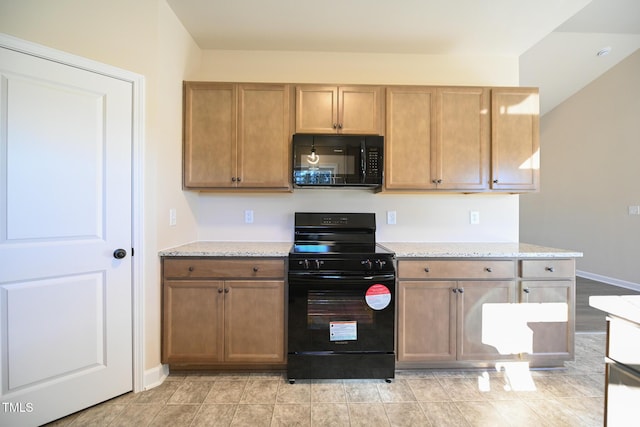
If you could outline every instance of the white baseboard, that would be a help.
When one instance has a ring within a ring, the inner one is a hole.
[[[148,390],[158,386],[163,383],[169,374],[169,366],[161,364],[154,368],[145,370],[144,375],[144,381],[143,390]]]
[[[593,273],[577,270],[576,275],[584,278],[601,282],[620,287],[640,292],[640,284],[636,283],[613,278]]]

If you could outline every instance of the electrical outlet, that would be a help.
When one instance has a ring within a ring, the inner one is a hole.
[[[169,226],[176,226],[177,220],[177,216],[176,209],[174,208],[170,208],[169,213]]]
[[[245,210],[244,213],[244,219],[245,223],[249,224],[254,222],[254,214],[253,210]]]
[[[395,225],[396,223],[396,211],[387,211],[387,224],[391,225]]]
[[[628,209],[628,214],[631,215],[640,215],[640,206],[636,205],[634,206],[629,206]]]
[[[469,220],[470,224],[475,225],[479,224],[480,222],[480,216],[479,211],[470,211],[469,214]]]

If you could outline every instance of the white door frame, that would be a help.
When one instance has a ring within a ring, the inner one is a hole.
[[[88,71],[130,82],[133,88],[132,147],[132,248],[136,250],[132,257],[132,323],[133,349],[132,359],[133,369],[133,391],[138,392],[144,390],[144,331],[142,319],[144,318],[144,295],[142,287],[144,274],[143,263],[144,256],[143,247],[143,188],[142,181],[143,173],[144,111],[144,76],[115,67],[20,39],[0,33],[0,46],[12,50]]]

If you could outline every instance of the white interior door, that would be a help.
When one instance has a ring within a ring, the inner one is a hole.
[[[0,47],[0,426],[39,425],[132,390],[132,264],[131,259],[132,225],[132,83]],[[127,252],[124,258],[116,259],[113,252],[120,247]]]

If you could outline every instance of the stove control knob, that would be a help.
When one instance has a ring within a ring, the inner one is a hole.
[[[316,259],[315,261],[314,259],[315,264],[315,268],[319,270],[324,262],[320,260]]]
[[[361,263],[367,271],[372,269],[372,262],[369,259],[361,261]]]
[[[378,259],[374,261],[376,262],[375,263],[376,267],[378,270],[382,270],[384,267],[386,263],[386,261],[384,260]]]
[[[309,260],[307,259],[303,259],[305,260],[299,260],[298,263],[301,266],[306,270],[308,270],[310,266],[309,264]]]

